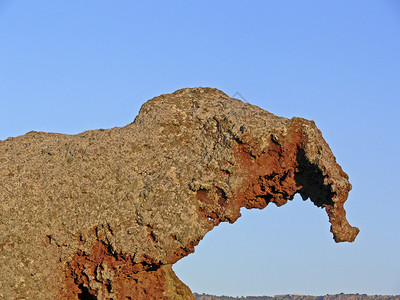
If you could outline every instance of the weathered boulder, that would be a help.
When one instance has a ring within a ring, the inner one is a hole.
[[[315,205],[325,209],[328,214],[335,242],[353,241],[359,231],[347,222],[343,205],[351,188],[348,177],[342,170],[314,122],[299,118],[290,119],[279,117],[257,107],[229,97],[219,90],[208,88],[195,88],[181,90],[154,98],[144,104],[134,122],[124,127],[86,131],[76,135],[34,132],[0,142],[0,299],[192,299],[191,290],[177,278],[171,267],[176,261],[192,252],[203,236],[221,222],[227,221],[232,223],[240,217],[240,208],[263,208],[272,202],[279,206],[284,204],[298,193],[305,199],[310,198]]]

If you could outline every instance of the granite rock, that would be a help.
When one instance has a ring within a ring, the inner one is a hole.
[[[134,122],[124,127],[86,131],[76,135],[36,132],[0,141],[0,299],[194,299],[190,289],[177,278],[171,267],[178,260],[193,252],[194,248],[205,235],[221,222],[235,222],[240,216],[240,207],[263,209],[271,202],[281,207],[297,193],[327,211],[331,225],[331,231],[336,242],[353,241],[360,230],[348,224],[343,206],[351,187],[347,175],[342,170],[314,122],[299,118],[288,119],[276,116],[258,107],[229,97],[219,90],[210,88],[188,88],[154,98],[144,104]]]

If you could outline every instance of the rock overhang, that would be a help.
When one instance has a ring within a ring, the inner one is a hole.
[[[12,289],[18,296],[33,295],[42,299],[60,297],[75,299],[88,295],[98,299],[132,297],[136,299],[191,297],[191,291],[173,275],[171,265],[191,252],[206,233],[221,222],[235,222],[239,216],[241,207],[262,209],[272,202],[279,206],[284,204],[298,193],[305,199],[310,198],[314,204],[327,210],[335,242],[354,241],[359,229],[349,225],[343,205],[351,188],[347,174],[343,171],[315,123],[301,118],[288,119],[276,116],[258,107],[229,97],[219,90],[208,88],[194,88],[181,90],[154,98],[144,104],[134,122],[124,127],[104,130],[90,130],[77,135],[34,133],[0,142],[0,192],[2,220],[1,252],[7,261],[1,265],[1,274],[12,274],[7,278],[1,278],[3,294],[7,295]],[[23,278],[26,284],[19,285],[16,278]]]

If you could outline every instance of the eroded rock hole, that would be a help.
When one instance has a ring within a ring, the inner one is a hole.
[[[225,205],[227,201],[227,197],[225,191],[222,189],[217,187],[216,189],[216,193],[218,197],[218,201],[219,205],[223,206]]]
[[[90,293],[87,287],[85,287],[82,283],[81,285],[80,283],[79,288],[81,291],[82,292],[78,294],[78,298],[81,300],[97,300],[97,296]]]
[[[298,170],[294,177],[296,182],[301,188],[298,192],[304,200],[310,198],[313,203],[318,207],[322,207],[326,205],[333,206],[334,204],[333,200],[335,193],[331,191],[330,185],[324,185],[324,176],[321,170],[317,165],[310,163],[306,157],[304,149],[299,148],[297,154]]]

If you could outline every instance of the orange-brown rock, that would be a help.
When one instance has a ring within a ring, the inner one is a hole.
[[[219,90],[208,88],[181,89],[180,91],[154,98],[144,104],[134,122],[122,128],[93,130],[74,135],[34,132],[0,142],[0,299],[192,299],[191,290],[177,278],[171,267],[176,261],[192,252],[203,236],[221,222],[235,222],[240,216],[240,208],[263,208],[272,202],[279,206],[292,199],[296,193],[325,209],[328,214],[334,239],[338,242],[354,240],[359,230],[347,222],[343,205],[351,188],[348,177],[342,170],[314,122],[299,118],[288,119],[276,116],[255,106],[231,98]]]

